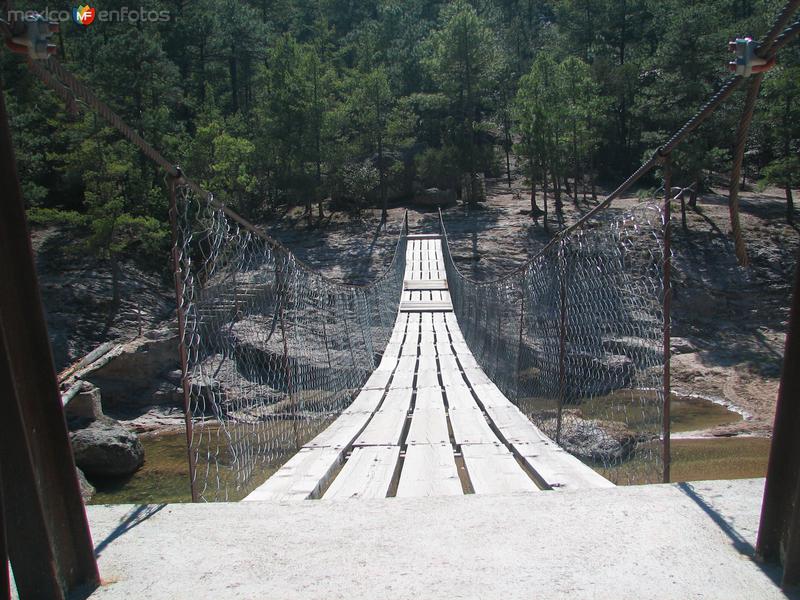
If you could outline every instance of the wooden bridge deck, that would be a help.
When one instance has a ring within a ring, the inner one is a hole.
[[[409,236],[403,296],[395,326],[380,363],[351,405],[324,431],[304,447],[260,487],[246,497],[246,501],[431,496],[495,493],[536,492],[542,489],[567,489],[612,487],[611,483],[557,446],[502,394],[483,372],[468,349],[455,318],[447,285],[441,241],[437,236]]]

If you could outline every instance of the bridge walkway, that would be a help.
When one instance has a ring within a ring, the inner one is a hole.
[[[408,243],[404,288],[396,323],[380,363],[349,407],[327,428],[305,446],[263,484],[246,497],[245,501],[440,496],[470,494],[534,493],[543,490],[613,487],[610,482],[564,451],[538,429],[484,374],[469,350],[456,321],[448,289],[440,236],[410,235]]]

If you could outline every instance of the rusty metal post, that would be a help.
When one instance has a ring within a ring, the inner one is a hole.
[[[20,598],[63,599],[79,587],[98,585],[99,577],[89,527],[81,497],[42,306],[3,94],[0,89],[0,190],[4,191],[0,209],[0,413],[0,463],[3,510],[7,548]]]
[[[332,369],[332,364],[330,352],[330,348],[328,340],[326,324],[327,319],[327,315],[324,311],[320,311],[322,314],[321,322],[322,320],[323,338],[324,342],[327,356],[328,367]]]
[[[559,302],[560,306],[559,310],[560,316],[559,323],[559,389],[557,415],[556,443],[560,445],[560,439],[562,427],[562,416],[566,393],[566,340],[567,334],[566,330],[567,310],[566,285],[567,269],[566,259],[564,255],[564,244],[559,246],[559,263],[558,267],[559,279]]]
[[[757,555],[767,562],[780,562],[784,565],[783,587],[800,585],[800,434],[800,333],[800,255],[795,270],[794,290],[788,332],[786,338],[781,382],[778,395],[770,454],[757,543]]]
[[[671,401],[670,368],[671,352],[671,272],[671,156],[667,154],[664,158],[664,202],[663,206],[664,230],[663,283],[663,382],[662,447],[662,461],[663,467],[662,480],[665,484],[670,482],[671,451],[670,445],[671,427],[670,423]]]
[[[186,345],[186,331],[185,294],[181,264],[181,252],[179,248],[178,213],[176,188],[179,178],[168,176],[167,181],[169,193],[169,215],[172,234],[172,257],[177,317],[179,333],[179,352],[182,374],[182,386],[184,405],[184,414],[191,498],[193,502],[199,502],[199,496],[195,485],[196,465],[192,449],[193,431],[191,404],[191,382],[188,370],[188,351]]]
[[[520,311],[519,330],[517,355],[516,376],[516,398],[519,403],[520,393],[521,363],[522,359],[523,336],[524,326],[525,295],[524,286],[520,287]]]
[[[501,325],[501,315],[499,310],[496,313],[496,342],[494,350],[495,358],[494,371],[495,377],[499,370],[501,347],[502,346],[501,341],[502,330]]]
[[[292,429],[296,450],[300,449],[299,435],[297,429],[297,406],[295,400],[291,369],[289,362],[288,347],[288,343],[285,324],[285,311],[284,309],[289,292],[287,283],[284,274],[283,268],[281,265],[278,270],[278,275],[279,283],[278,287],[279,301],[279,319],[283,346],[282,365],[292,416]]]
[[[10,600],[10,574],[8,566],[9,562],[6,537],[6,530],[4,512],[3,494],[2,485],[0,485],[0,599],[5,600]],[[2,472],[0,469],[0,481],[2,481]]]

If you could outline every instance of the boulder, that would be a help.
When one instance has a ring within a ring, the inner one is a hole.
[[[70,436],[76,465],[89,476],[98,477],[109,477],[129,475],[137,470],[144,463],[144,450],[138,436],[118,422],[107,417],[103,417],[78,430],[71,432]]]
[[[94,495],[96,491],[94,487],[89,482],[81,469],[76,467],[76,472],[80,490],[81,496],[85,505],[91,500]]]
[[[630,430],[621,422],[584,418],[578,409],[563,409],[560,444],[567,452],[579,458],[606,464],[622,461],[628,458],[638,442],[644,441],[645,437]],[[557,426],[557,416],[555,411],[548,411],[546,415],[533,416],[544,431],[554,439]]]
[[[696,352],[697,350],[693,343],[686,338],[676,337],[671,337],[670,344],[671,353],[676,355],[681,354],[686,354]]]

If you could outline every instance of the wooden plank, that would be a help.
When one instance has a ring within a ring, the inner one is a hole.
[[[612,483],[576,458],[557,446],[554,442],[548,440],[537,444],[514,444],[514,450],[519,453],[523,461],[529,465],[552,489],[559,490],[595,489],[615,487]]]
[[[404,283],[404,290],[448,290],[447,280],[443,278],[439,279],[419,280],[406,280]]]
[[[411,445],[420,444],[449,444],[450,440],[448,431],[444,404],[441,391],[435,388],[418,389],[415,406],[407,439],[407,444]]]
[[[420,330],[421,334],[426,332],[430,333],[434,333],[433,320],[434,313],[419,313],[420,323]]]
[[[262,485],[245,497],[243,501],[283,501],[298,502],[316,496],[328,481],[344,457],[344,449],[324,448],[303,448],[285,464]]]
[[[439,337],[436,344],[436,351],[438,356],[455,356],[449,341],[443,340]]]
[[[420,358],[418,367],[418,371],[425,370],[433,370],[438,371],[438,367],[436,358],[428,354],[425,359]]]
[[[472,354],[467,355],[459,355],[459,361],[463,369],[479,370],[482,369]],[[487,383],[476,383],[473,385],[484,385]],[[491,383],[491,381],[488,382]]]
[[[502,392],[495,384],[491,382],[487,384],[482,384],[471,386],[482,405],[488,410],[494,407],[500,408],[511,407],[517,408]]]
[[[402,345],[403,340],[406,336],[406,323],[400,323],[400,318],[406,319],[410,315],[406,314],[400,314],[394,328],[394,329],[390,338],[387,345],[391,344],[394,345]]]
[[[484,385],[492,382],[485,373],[481,369],[472,367],[464,367],[464,373],[468,381],[470,386]]]
[[[450,405],[449,416],[453,432],[454,438],[457,444],[488,444],[499,443],[498,438],[491,429],[482,412],[477,406],[471,407],[454,407]]]
[[[400,346],[396,345],[392,345],[391,348],[388,345],[387,348],[391,353],[382,355],[381,361],[377,368],[379,369],[390,370],[394,369],[399,361],[399,356],[396,354],[399,350]]]
[[[434,343],[430,343],[426,344],[420,344],[419,349],[420,365],[420,369],[424,368],[428,368],[432,363],[435,368],[436,363],[435,360],[438,354],[437,347]]]
[[[470,409],[474,409],[478,408],[470,390],[464,383],[457,385],[445,385],[445,391],[447,398],[448,406],[452,408]]]
[[[362,389],[367,390],[385,389],[395,369],[393,368],[380,368],[373,371],[373,372],[365,384]]]
[[[388,368],[392,361],[396,364],[398,358],[400,354],[402,347],[402,343],[389,343],[385,348],[382,354],[382,358],[378,368]],[[384,361],[388,362],[384,365]]]
[[[416,331],[407,335],[406,339],[400,351],[401,358],[407,356],[415,356],[418,354],[419,340],[419,335]]]
[[[472,357],[471,351],[467,345],[465,341],[453,341],[452,345],[456,355],[460,356],[468,357],[466,356]]]
[[[430,368],[420,369],[417,374],[416,388],[421,389],[435,388],[439,390],[440,386],[438,375],[438,371],[435,367],[435,361],[434,363],[434,368]]]
[[[372,417],[362,432],[354,442],[355,446],[399,445],[400,438],[407,419],[410,406],[412,393],[412,389],[392,389],[387,394],[379,409]]]
[[[384,390],[362,390],[350,405],[344,410],[342,414],[346,414],[356,412],[366,412],[371,413],[375,411],[379,405],[384,395]]]
[[[411,302],[405,301],[400,303],[400,312],[446,312],[454,310],[451,302]]]
[[[379,410],[391,410],[409,412],[411,400],[413,390],[409,388],[400,388],[402,389],[391,388],[387,394],[379,408]]]
[[[372,498],[385,498],[399,459],[400,450],[398,446],[378,446],[365,448],[354,448],[349,458],[324,495],[323,499]]]
[[[453,343],[462,343],[466,344],[465,340],[462,333],[460,329],[456,329],[449,327],[449,337]]]
[[[397,497],[460,496],[463,492],[455,463],[452,447],[448,444],[424,445],[409,446],[406,452],[397,492]]]
[[[519,409],[509,403],[507,406],[499,406],[495,405],[485,406],[486,413],[492,423],[506,441],[512,444],[521,443],[538,443],[548,439]]]
[[[343,413],[335,420],[323,431],[307,444],[303,447],[308,448],[317,448],[324,447],[345,449],[348,448],[359,433],[369,421],[372,414],[371,412],[357,412],[353,412]]]
[[[439,358],[440,371],[442,376],[442,381],[446,387],[453,386],[461,386],[466,385],[457,362],[454,356],[440,355]]]
[[[483,444],[461,446],[461,450],[471,483],[476,494],[499,494],[538,491],[538,488],[523,470],[511,453],[503,445]]]
[[[415,373],[417,358],[416,356],[402,356],[395,371],[391,384],[391,389],[402,388],[411,388],[413,385],[413,381]]]
[[[440,234],[426,234],[416,233],[414,234],[408,234],[407,237],[408,241],[415,240],[413,241],[424,240],[440,240],[441,238]]]

